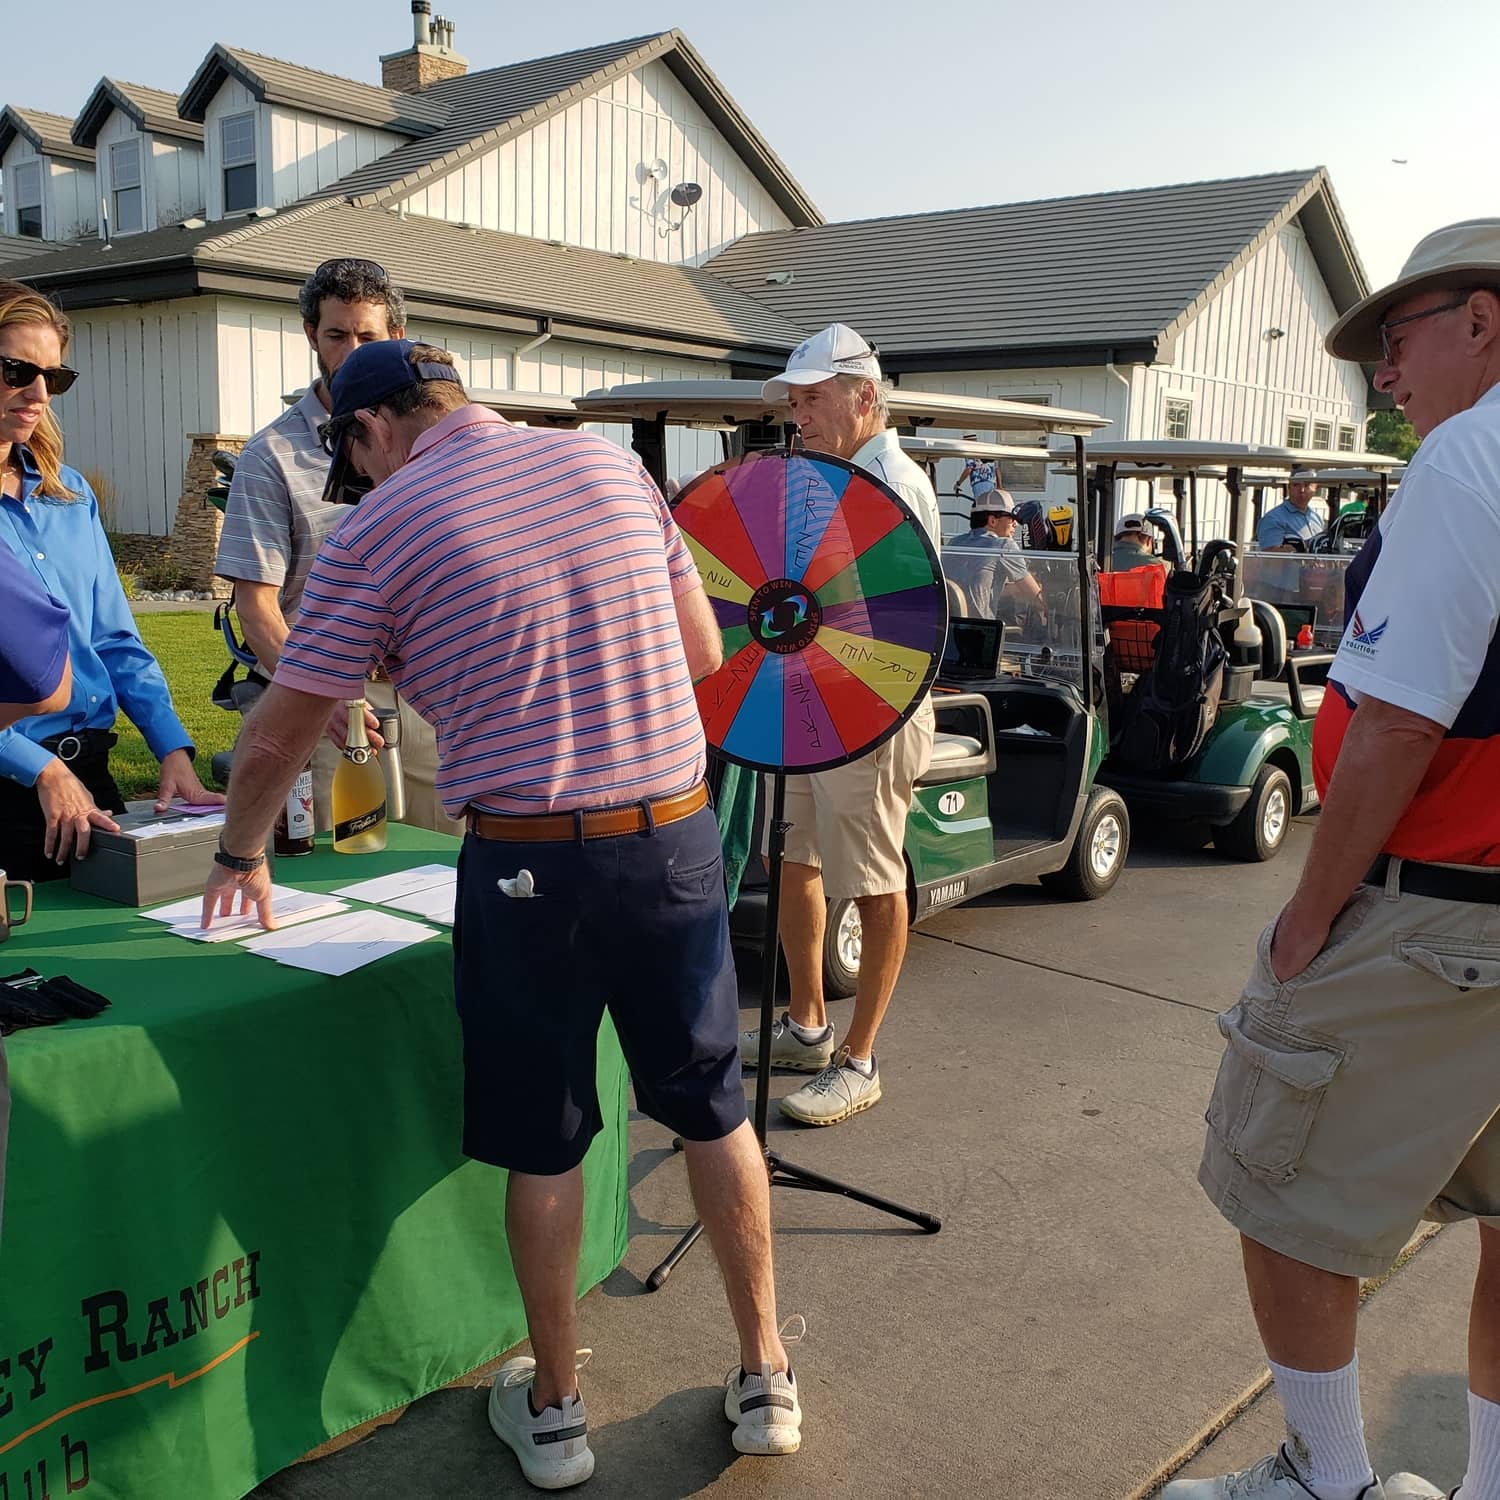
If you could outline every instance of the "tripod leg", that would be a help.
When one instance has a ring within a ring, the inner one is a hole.
[[[917,1225],[925,1233],[937,1233],[941,1227],[941,1219],[924,1211],[905,1206],[832,1178],[789,1163],[775,1151],[767,1151],[767,1160],[771,1169],[773,1186],[782,1186],[839,1195]]]
[[[704,1225],[696,1219],[683,1236],[669,1253],[648,1276],[646,1283],[648,1290],[653,1292],[660,1289],[677,1265],[686,1255],[704,1231]]]

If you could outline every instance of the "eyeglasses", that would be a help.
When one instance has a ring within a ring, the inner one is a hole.
[[[342,447],[346,436],[359,428],[358,411],[339,417],[332,418],[318,427],[317,432],[323,450],[331,457],[337,457]]]
[[[1382,356],[1385,363],[1393,365],[1396,361],[1396,352],[1392,346],[1389,331],[1401,325],[1427,318],[1462,307],[1467,303],[1470,294],[1466,293],[1454,300],[1435,307],[1379,324],[1379,330]]]
[[[22,389],[30,386],[40,377],[44,380],[45,388],[50,397],[62,394],[71,388],[79,377],[79,372],[66,366],[46,368],[24,360],[9,358],[0,358],[0,382],[11,389]]]
[[[354,257],[337,257],[325,261],[318,266],[310,279],[315,281],[321,278],[332,276],[342,272],[351,272],[361,275],[378,284],[388,284],[389,276],[385,269],[377,263],[369,259]]]

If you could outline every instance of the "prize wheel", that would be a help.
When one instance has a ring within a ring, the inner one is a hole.
[[[923,527],[902,499],[872,476],[835,456],[771,449],[710,470],[684,488],[672,513],[694,558],[723,635],[724,665],[695,689],[708,743],[725,759],[753,769],[803,774],[830,769],[865,755],[892,737],[924,701],[939,666],[947,628],[946,593],[938,558]]]

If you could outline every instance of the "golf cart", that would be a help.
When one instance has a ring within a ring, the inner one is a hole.
[[[1323,535],[1315,539],[1309,550],[1319,553],[1356,553],[1370,534],[1393,494],[1404,472],[1404,464],[1388,470],[1350,469],[1319,470],[1315,475],[1316,483],[1326,487],[1331,522]]]
[[[999,886],[1035,878],[1072,899],[1097,899],[1116,883],[1129,849],[1129,816],[1119,795],[1094,783],[1107,740],[1102,691],[1102,646],[1087,534],[1080,526],[1080,547],[1071,553],[1025,554],[1028,576],[1036,581],[1011,608],[993,609],[949,582],[950,623],[945,654],[932,696],[938,731],[931,765],[918,784],[905,835],[909,915],[914,924]],[[789,409],[763,400],[759,381],[661,381],[619,386],[576,399],[585,420],[631,422],[634,447],[653,476],[663,479],[669,425],[711,426],[723,434],[726,455],[784,442],[790,431]],[[1081,464],[1086,436],[1107,423],[1091,414],[990,399],[897,390],[888,393],[895,422],[927,429],[1047,432],[1068,437]],[[852,994],[858,977],[861,947],[859,911],[853,900],[830,901],[824,953],[825,987],[833,997]],[[732,924],[737,940],[759,942],[764,930],[765,895],[753,860],[740,889]],[[1001,446],[1008,455],[1043,464],[1049,456],[1041,447]],[[945,567],[971,545],[961,536],[941,550]]]
[[[1319,454],[1253,445],[1179,441],[1119,443],[1090,452],[1089,496],[1100,538],[1112,534],[1119,478],[1218,471],[1229,494],[1229,540],[1214,540],[1195,550],[1183,544],[1171,515],[1156,508],[1145,515],[1164,537],[1154,581],[1145,568],[1101,578],[1104,618],[1111,635],[1107,664],[1107,690],[1118,695],[1111,752],[1100,771],[1100,782],[1121,792],[1137,820],[1172,827],[1185,843],[1212,842],[1224,854],[1250,861],[1267,861],[1279,851],[1293,816],[1310,810],[1317,802],[1311,762],[1312,727],[1338,636],[1329,633],[1336,618],[1341,632],[1343,559],[1248,551],[1245,545],[1253,493],[1273,489],[1299,466],[1352,470],[1384,468],[1395,462],[1372,454]],[[1202,685],[1201,734],[1171,747],[1180,753],[1147,754],[1122,739],[1152,688],[1152,673],[1172,592],[1195,578],[1204,589],[1203,632],[1216,638],[1200,653],[1203,663],[1223,662]],[[1322,610],[1326,629],[1301,631]],[[1155,597],[1140,598],[1142,581],[1155,584]]]
[[[975,503],[973,497],[952,489],[945,491],[939,488],[940,466],[947,459],[963,464],[977,458],[998,464],[1005,460],[1035,462],[1039,451],[1035,445],[1003,444],[968,438],[935,437],[923,434],[903,435],[900,440],[901,449],[924,470],[933,486],[939,504],[944,544],[968,530],[968,519]]]

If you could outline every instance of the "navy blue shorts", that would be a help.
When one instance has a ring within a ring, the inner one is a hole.
[[[460,858],[454,942],[456,997],[463,1033],[465,1076],[464,1153],[473,1159],[528,1174],[557,1175],[578,1166],[602,1123],[596,1087],[596,1040],[603,1013],[609,1010],[631,1073],[640,1109],[689,1141],[720,1140],[747,1118],[738,1047],[738,995],[730,947],[719,830],[711,807],[647,833],[556,843],[500,842],[466,836]],[[534,896],[506,896],[497,884],[525,869],[533,874]]]

